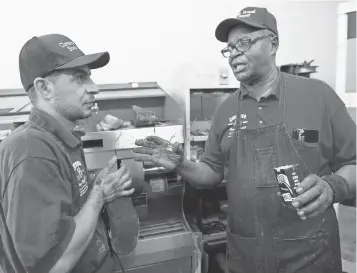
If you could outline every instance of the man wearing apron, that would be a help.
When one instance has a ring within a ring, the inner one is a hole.
[[[59,34],[50,34],[32,38],[22,47],[19,58],[19,65],[21,81],[33,105],[28,121],[0,143],[0,201],[3,207],[6,221],[0,227],[1,236],[5,236],[3,242],[10,243],[11,235],[20,260],[28,273],[53,273],[57,272],[88,273],[110,273],[120,268],[115,251],[132,249],[132,241],[136,240],[138,229],[138,219],[130,198],[124,197],[133,193],[134,189],[126,190],[131,184],[130,174],[124,164],[116,171],[111,171],[117,167],[117,158],[113,157],[105,168],[91,181],[89,177],[80,136],[74,129],[77,121],[91,116],[95,96],[99,91],[91,78],[91,70],[105,66],[109,61],[109,52],[85,55],[71,39]],[[6,227],[10,232],[6,234]],[[110,233],[113,243],[109,238]]]
[[[181,148],[156,137],[149,137],[144,140],[138,140],[137,145],[143,146],[136,149],[138,160],[151,160],[169,169],[174,169],[187,181],[197,187],[217,185],[223,179],[224,167],[229,168],[226,176],[227,184],[228,204],[227,256],[229,272],[238,273],[342,273],[340,244],[338,224],[333,204],[355,197],[356,173],[355,163],[356,157],[356,126],[339,97],[328,85],[318,80],[298,77],[279,72],[275,62],[275,56],[279,45],[278,32],[275,17],[264,8],[249,7],[242,10],[236,18],[227,19],[220,23],[216,30],[216,39],[228,43],[221,53],[227,58],[235,76],[241,85],[240,89],[221,104],[214,115],[205,151],[199,163],[194,163],[185,159]],[[273,168],[294,164],[301,183],[297,189],[298,197],[290,204],[295,207],[288,208],[278,195],[279,187]]]

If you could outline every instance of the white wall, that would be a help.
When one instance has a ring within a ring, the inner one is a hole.
[[[280,36],[280,48],[277,58],[278,64],[282,64],[315,60],[314,64],[319,66],[317,74],[312,76],[322,79],[332,86],[335,84],[337,3],[342,1],[324,2],[299,2],[273,1],[225,0],[150,0],[112,1],[108,0],[94,1],[75,0],[77,1],[64,0],[53,2],[42,0],[33,0],[29,1],[11,0],[1,7],[0,26],[1,39],[0,48],[1,61],[0,70],[0,89],[21,87],[18,72],[18,54],[23,43],[32,36],[50,33],[62,33],[74,40],[84,52],[92,53],[97,51],[108,50],[111,55],[111,61],[108,66],[93,73],[96,83],[115,83],[137,81],[157,81],[170,90],[181,74],[192,70],[201,81],[216,79],[219,69],[226,66],[226,60],[219,54],[224,45],[214,39],[215,28],[222,19],[236,15],[240,9],[256,4],[265,6],[277,17]]]

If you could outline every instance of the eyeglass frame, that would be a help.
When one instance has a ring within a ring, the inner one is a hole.
[[[224,58],[229,58],[231,55],[231,51],[232,53],[233,49],[235,49],[239,52],[243,52],[247,51],[259,40],[264,39],[269,37],[272,38],[278,37],[277,36],[270,34],[267,35],[259,36],[255,38],[251,38],[249,37],[245,38],[241,38],[232,46],[228,46],[222,49],[221,52]],[[242,50],[237,47],[238,43],[243,40],[248,40],[249,42],[249,46],[245,49]],[[230,55],[226,57],[224,54],[228,52],[229,54]],[[230,51],[229,52],[229,48],[232,48],[232,50]]]

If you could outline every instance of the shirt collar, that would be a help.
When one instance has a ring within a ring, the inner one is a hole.
[[[56,119],[51,115],[35,107],[33,107],[31,111],[31,113],[29,119],[31,121],[37,125],[51,132],[52,133],[69,146],[73,148],[77,146],[81,143],[80,139],[73,134],[74,133],[69,130],[68,126],[63,125],[61,122]]]
[[[274,97],[279,100],[280,98],[280,91],[281,93],[280,86],[281,77],[281,73],[278,69],[278,75],[276,80],[271,89],[268,93],[263,96],[263,98],[267,98],[271,96]],[[252,97],[246,88],[243,86],[240,87],[240,92],[239,99],[243,99],[247,97]]]

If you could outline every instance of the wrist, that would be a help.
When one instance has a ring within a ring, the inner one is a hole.
[[[333,203],[339,203],[343,201],[348,198],[350,190],[349,189],[349,185],[345,178],[339,175],[333,174],[329,175],[327,175],[322,177],[322,179],[328,183],[333,193]]]
[[[100,211],[102,208],[104,204],[104,197],[103,192],[101,186],[97,185],[94,185],[91,191],[90,195],[88,199],[92,200],[94,204],[95,208],[96,208]]]

